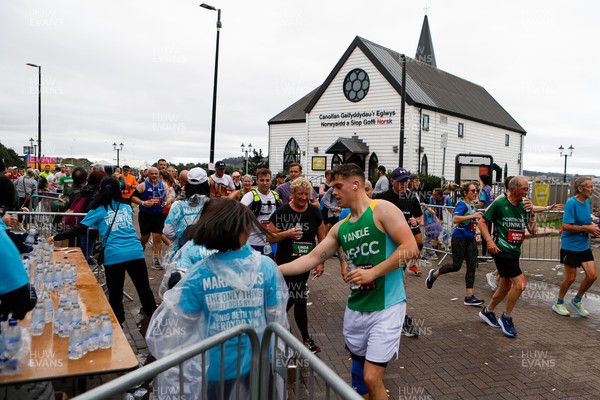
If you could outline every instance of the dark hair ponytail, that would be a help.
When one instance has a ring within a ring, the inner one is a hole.
[[[100,184],[100,190],[98,194],[90,205],[90,209],[95,209],[101,206],[104,206],[106,210],[113,200],[118,202],[122,202],[121,194],[120,183],[115,177],[109,176],[104,178],[103,178]]]

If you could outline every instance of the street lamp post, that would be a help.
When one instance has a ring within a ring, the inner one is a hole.
[[[560,156],[563,157],[564,155],[564,173],[563,182],[566,183],[566,179],[567,175],[566,173],[567,169],[567,157],[572,156],[572,155],[574,148],[571,144],[568,149],[566,149],[561,145],[558,149],[560,152]],[[566,150],[569,150],[569,153],[567,154]]]
[[[41,170],[41,154],[42,150],[41,139],[41,65],[32,64],[32,63],[25,64],[32,67],[38,68],[38,135],[37,162],[37,166],[38,170]]]
[[[249,153],[252,149],[253,148],[251,144],[249,143],[247,147],[242,143],[241,145],[242,153],[245,159],[246,169],[245,168],[245,172],[246,174],[250,173],[248,171]]]
[[[117,161],[116,166],[119,167],[120,167],[119,162],[119,155],[121,150],[122,152],[124,144],[121,142],[118,146],[115,141],[113,144],[113,147],[117,154],[116,161]]]
[[[217,93],[218,71],[219,47],[220,31],[222,26],[221,21],[221,9],[217,9],[214,7],[204,3],[200,5],[203,8],[213,11],[217,11],[217,22],[216,27],[217,31],[216,38],[216,43],[215,66],[214,73],[213,94],[212,113],[211,130],[210,149],[209,160],[210,164],[214,163],[215,134],[216,124],[216,111]]]

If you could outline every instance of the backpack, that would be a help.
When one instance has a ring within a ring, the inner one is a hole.
[[[72,201],[67,212],[80,213],[85,212],[86,197],[85,197],[80,194]],[[72,227],[78,224],[82,218],[81,216],[63,216],[63,222],[67,225]]]
[[[256,189],[252,189],[251,192],[253,195],[253,201],[249,206],[250,210],[254,213],[254,215],[258,217],[260,214],[261,209],[263,204],[259,195]],[[276,191],[272,190],[271,189],[271,193],[273,194],[275,201],[275,206],[279,207],[282,203],[280,199],[279,195]]]

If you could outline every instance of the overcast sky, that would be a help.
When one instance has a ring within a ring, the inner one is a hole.
[[[563,172],[564,158],[560,158],[557,147],[575,146],[573,157],[568,160],[568,173],[600,174],[600,119],[597,115],[600,84],[598,44],[600,3],[585,1],[507,1],[497,2],[433,0],[425,1],[286,0],[248,1],[206,0],[222,10],[215,160],[239,155],[242,142],[267,151],[268,120],[323,82],[356,35],[414,57],[427,3],[429,19],[438,68],[485,87],[526,130],[524,169]],[[208,162],[209,150],[217,13],[199,7],[199,3],[191,0],[100,0],[65,1],[1,0],[0,11],[0,141],[20,153],[31,137],[37,139],[37,70],[24,64],[42,64],[42,143],[44,155],[111,160],[116,157],[112,142],[124,143],[121,160],[135,167],[162,157],[174,162]]]

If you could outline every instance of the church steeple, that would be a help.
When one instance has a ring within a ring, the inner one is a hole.
[[[424,63],[437,67],[435,57],[431,35],[429,27],[428,19],[427,15],[425,15],[418,45],[415,57],[415,59]]]

